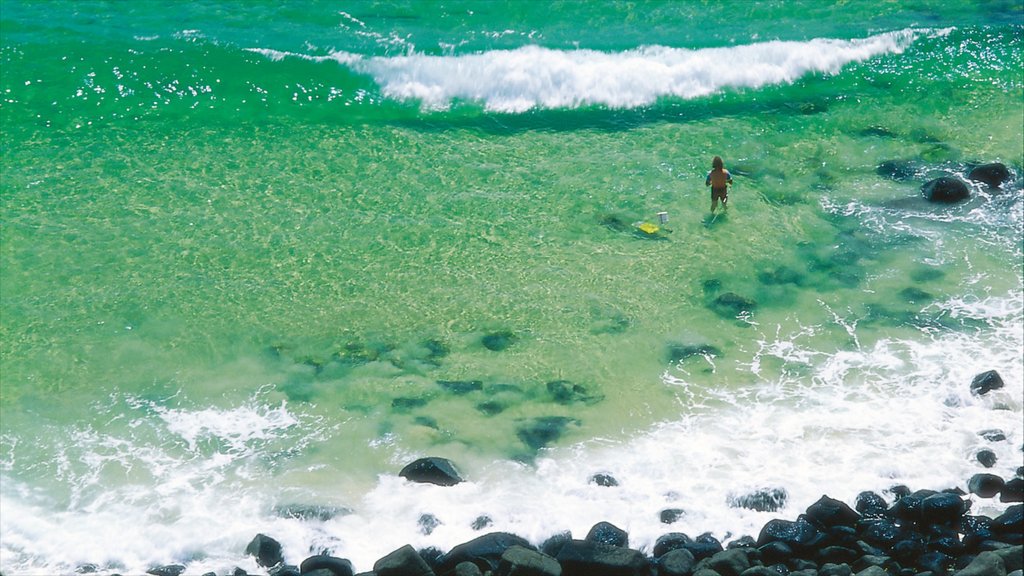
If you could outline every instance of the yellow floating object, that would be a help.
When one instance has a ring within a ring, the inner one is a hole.
[[[653,234],[659,231],[659,227],[651,223],[645,222],[638,226],[639,230],[647,234]]]

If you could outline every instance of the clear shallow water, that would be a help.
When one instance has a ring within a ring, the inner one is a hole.
[[[973,456],[983,446],[998,452],[996,472],[1008,476],[1021,464],[1022,357],[1022,27],[1020,3],[848,4],[836,10],[736,3],[716,13],[696,4],[567,5],[541,10],[534,4],[356,4],[350,11],[312,2],[301,10],[258,5],[232,10],[214,2],[168,5],[76,4],[74,8],[4,1],[2,20],[2,339],[0,565],[6,575],[67,571],[88,562],[108,571],[143,571],[156,564],[181,561],[194,573],[256,567],[241,552],[257,531],[280,539],[291,562],[321,548],[352,559],[360,571],[403,543],[446,548],[473,537],[476,517],[538,541],[564,528],[581,535],[600,519],[621,525],[640,546],[669,531],[751,534],[774,515],[729,507],[730,498],[760,487],[784,487],[791,498],[779,515],[794,516],[824,493],[850,501],[861,489],[958,486],[980,469]],[[997,191],[974,186],[968,203],[932,207],[919,198],[924,180],[989,160],[1007,163],[1017,179]],[[449,456],[470,481],[454,488],[410,485],[396,477],[403,464],[420,455]],[[729,214],[711,222],[703,176],[716,153],[737,176]],[[349,511],[323,523],[284,518],[278,509],[295,504],[339,507]],[[970,378],[987,369],[999,369],[1008,388],[983,398],[969,396]],[[920,172],[901,182],[877,174],[881,161],[912,159]],[[669,232],[643,239],[632,226],[667,210]],[[758,303],[750,314],[712,305],[728,291]],[[621,486],[605,490],[587,482],[594,472],[610,472]],[[669,506],[688,511],[679,523],[663,526],[656,515]],[[1009,440],[990,444],[977,431],[1002,428]],[[429,535],[417,523],[426,512],[443,522]],[[547,383],[563,379],[579,387],[566,397]]]

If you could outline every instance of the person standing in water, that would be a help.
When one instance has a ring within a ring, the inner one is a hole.
[[[723,160],[718,156],[714,156],[712,164],[712,170],[707,174],[706,185],[711,187],[711,214],[715,212],[719,199],[721,200],[724,211],[727,207],[728,197],[728,188],[732,183],[731,174],[724,167]]]

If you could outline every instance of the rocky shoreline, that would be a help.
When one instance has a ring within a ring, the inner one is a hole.
[[[970,494],[1011,504],[997,518],[969,515],[972,502],[963,489],[913,491],[902,486],[892,488],[893,502],[874,492],[861,492],[852,506],[824,495],[794,520],[774,519],[764,525],[757,536],[742,536],[725,544],[708,533],[695,537],[671,531],[658,538],[652,550],[630,548],[628,533],[608,522],[597,523],[582,540],[565,531],[537,545],[516,535],[502,532],[489,533],[445,551],[404,546],[375,561],[372,571],[356,573],[349,559],[317,554],[292,565],[278,541],[259,533],[245,549],[270,576],[940,576],[1021,576],[1024,553],[1024,466],[1014,478],[1004,479],[992,474],[977,474],[966,483]],[[459,482],[453,467],[444,459],[430,458],[414,461],[401,474],[412,481],[449,485]],[[171,564],[147,571],[154,576],[179,576],[186,567]],[[257,576],[238,568],[228,575],[207,574],[203,576]]]

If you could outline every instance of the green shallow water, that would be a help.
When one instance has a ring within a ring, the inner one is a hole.
[[[341,71],[335,62],[273,62],[235,47],[265,46],[262,36],[235,36],[227,22],[219,43],[191,40],[156,12],[124,22],[127,29],[104,48],[74,41],[107,24],[79,21],[56,48],[22,40],[44,33],[25,21],[5,25],[2,261],[3,421],[27,440],[70,422],[129,427],[107,408],[136,397],[162,407],[230,407],[253,400],[287,405],[325,428],[308,452],[282,450],[279,474],[313,486],[344,470],[367,482],[386,464],[378,443],[466,459],[531,458],[543,446],[597,437],[622,437],[696,409],[662,378],[667,374],[705,388],[746,387],[760,341],[792,338],[812,328],[815,348],[826,355],[888,338],[918,337],[922,326],[969,331],[976,327],[922,307],[976,289],[974,296],[1011,294],[1020,287],[1019,244],[975,242],[985,222],[955,222],[939,247],[926,231],[947,228],[919,198],[920,180],[892,182],[874,171],[886,159],[920,159],[936,174],[974,162],[1000,160],[1021,172],[1021,27],[990,15],[1019,6],[1012,3],[960,4],[932,22],[885,3],[873,24],[952,26],[961,13],[998,22],[990,29],[960,28],[948,38],[922,38],[905,54],[851,65],[838,76],[812,76],[782,86],[730,91],[694,101],[665,100],[637,110],[578,109],[490,115],[471,102],[447,112],[429,112],[373,94],[370,79]],[[715,153],[737,174],[729,215],[710,221],[703,177]],[[729,292],[757,301],[753,315],[713,308],[712,301]],[[653,220],[667,210],[669,228],[655,240],[636,233],[633,223]],[[893,234],[894,206],[918,213],[913,231]],[[274,37],[274,49],[299,49],[298,34]],[[962,216],[999,200],[987,197],[951,211]],[[637,45],[610,32],[592,46]],[[548,43],[558,48],[574,35],[549,29]],[[752,16],[739,28],[743,39],[761,34]],[[640,26],[654,43],[672,35]],[[332,85],[341,86],[341,101],[326,99]],[[302,83],[317,99],[295,99]],[[560,397],[547,383],[570,381]],[[855,337],[844,318],[861,320]],[[152,46],[127,38],[155,35]],[[782,29],[782,38],[814,37]],[[441,33],[424,45],[445,44]],[[118,80],[132,88],[115,95]]]

